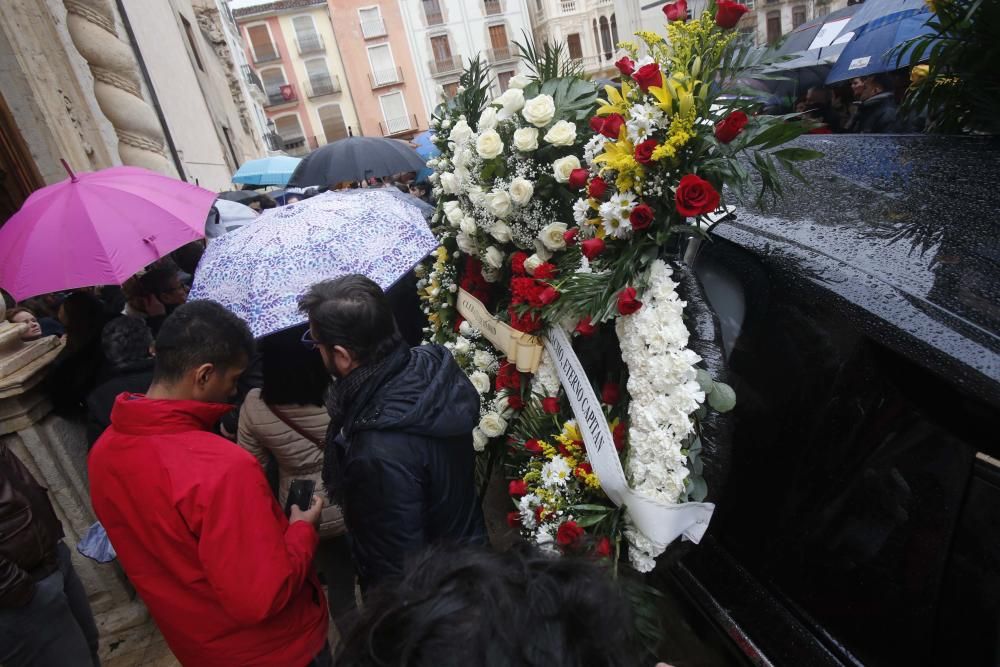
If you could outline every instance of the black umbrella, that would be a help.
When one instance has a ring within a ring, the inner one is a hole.
[[[407,142],[391,139],[371,137],[351,137],[336,141],[313,151],[300,162],[287,185],[296,187],[327,186],[349,181],[360,181],[369,178],[380,178],[403,172],[418,171],[426,166],[424,161]]]
[[[249,190],[238,190],[234,191],[228,191],[219,193],[217,198],[244,204],[248,204],[253,200],[259,197],[259,193]]]

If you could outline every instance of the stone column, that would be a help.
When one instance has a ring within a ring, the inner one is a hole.
[[[51,501],[65,532],[65,542],[73,554],[74,566],[84,584],[102,636],[102,643],[130,644],[148,637],[148,612],[135,595],[117,563],[99,564],[78,554],[75,547],[80,538],[96,520],[91,509],[86,472],[87,444],[83,425],[51,414],[52,407],[41,389],[46,369],[62,349],[59,339],[53,336],[27,343],[21,341],[20,336],[27,324],[12,325],[4,320],[4,307],[0,300],[0,446],[10,448],[39,482],[48,488]]]
[[[86,61],[93,75],[95,97],[101,110],[111,123],[119,139],[119,154],[123,164],[138,166],[169,175],[176,175],[175,169],[165,155],[165,139],[156,113],[143,97],[137,60],[131,46],[119,38],[115,22],[115,12],[110,0],[62,0],[67,12],[67,27],[74,46]]]

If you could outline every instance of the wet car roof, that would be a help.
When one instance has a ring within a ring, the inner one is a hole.
[[[754,206],[738,208],[736,219],[719,224],[713,232],[759,253],[780,254],[792,270],[857,304],[909,336],[961,362],[971,371],[986,377],[993,391],[1000,385],[1000,140],[968,137],[846,135],[804,137],[794,144],[824,152],[824,158],[800,164],[808,184],[787,178],[784,198],[761,209]]]

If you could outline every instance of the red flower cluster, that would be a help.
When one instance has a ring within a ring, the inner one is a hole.
[[[686,0],[678,0],[675,2],[667,4],[663,7],[663,11],[667,19],[671,22],[680,20],[683,21],[687,19],[688,10]]]
[[[617,405],[620,400],[620,387],[618,384],[611,382],[606,382],[602,388],[601,399],[604,404],[611,406]]]
[[[522,332],[532,334],[537,333],[542,327],[543,323],[538,313],[533,311],[528,311],[523,314],[519,314],[513,305],[508,308],[511,327]]]
[[[634,153],[635,160],[640,164],[644,165],[648,165],[652,163],[652,154],[658,145],[656,139],[648,139],[635,146]]]
[[[593,324],[590,316],[587,316],[580,321],[574,331],[584,337],[588,337],[596,333],[597,327]]]
[[[555,397],[547,397],[541,400],[541,404],[544,412],[555,415],[559,413],[559,400]]]
[[[526,275],[524,264],[528,257],[526,253],[521,251],[517,251],[511,255],[511,266],[513,274],[518,276],[522,276]]]
[[[637,299],[637,292],[635,288],[630,286],[625,288],[619,292],[617,299],[617,310],[622,315],[629,315],[638,311],[643,306],[642,302]]]
[[[632,76],[633,79],[643,92],[648,92],[649,87],[660,87],[664,86],[663,77],[659,64],[654,62],[643,66],[636,71]]]
[[[555,265],[549,262],[545,262],[536,267],[534,274],[534,278],[538,280],[547,280],[555,277],[558,271]]]
[[[559,545],[565,547],[570,547],[576,544],[579,539],[584,535],[584,529],[579,526],[575,521],[564,521],[559,527],[557,531],[556,540]]]
[[[608,558],[611,556],[612,546],[608,537],[602,537],[597,543],[594,550],[595,555],[602,558]],[[518,524],[520,521],[519,514],[518,516]],[[517,514],[515,511],[511,514]]]
[[[522,386],[522,375],[517,369],[515,365],[503,360],[500,365],[495,381],[496,391],[511,390],[515,393],[520,393]]]
[[[526,495],[528,490],[527,482],[522,479],[511,480],[509,484],[508,491],[509,495],[513,497],[520,497]]]
[[[484,303],[488,302],[491,295],[491,285],[484,278],[482,272],[482,265],[480,261],[474,257],[468,256],[466,260],[459,283],[459,286],[467,292]]]
[[[729,29],[735,27],[743,15],[750,10],[747,6],[731,0],[717,0],[717,11],[715,19],[718,26],[724,29]]]
[[[615,447],[620,453],[624,449],[626,433],[626,426],[624,422],[619,422],[615,427],[612,434]]]
[[[589,122],[591,129],[612,140],[618,140],[621,129],[625,124],[625,119],[621,114],[613,113],[603,117],[596,116],[591,118]]]
[[[641,231],[650,227],[655,217],[653,209],[645,203],[641,203],[634,208],[630,214],[629,220],[634,231]]]
[[[590,182],[588,186],[588,195],[595,199],[601,199],[607,191],[608,186],[606,181],[600,177],[595,177]]]
[[[584,240],[581,245],[581,252],[588,260],[592,260],[604,252],[606,248],[605,242],[601,238],[595,238]]]
[[[521,410],[525,407],[525,403],[521,396],[514,394],[507,396],[508,406],[514,410]]]
[[[534,439],[528,439],[524,444],[525,449],[529,452],[534,455],[538,455],[542,453],[542,448],[538,440]]]

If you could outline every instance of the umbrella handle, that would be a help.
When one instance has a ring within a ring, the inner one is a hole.
[[[77,177],[65,159],[60,158],[60,162],[70,177],[72,183],[79,182]]]

